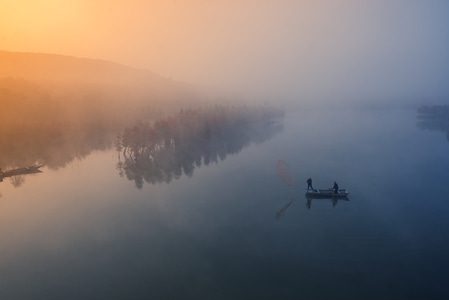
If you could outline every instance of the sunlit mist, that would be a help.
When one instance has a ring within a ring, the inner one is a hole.
[[[95,299],[119,300],[174,299],[276,299],[285,300],[308,299],[449,299],[449,203],[447,199],[449,160],[449,0],[0,0],[0,299],[64,300]]]
[[[449,33],[449,4],[445,1],[274,1],[270,0],[254,1],[143,1],[139,0],[123,1],[57,1],[53,0],[33,1],[22,0],[12,1],[1,0],[0,5],[0,46],[3,50],[52,53],[109,60],[136,67],[148,69],[167,77],[238,95],[251,95],[274,101],[280,98],[297,101],[314,100],[399,100],[403,99],[444,98],[449,94],[449,89],[444,79],[449,76]]]

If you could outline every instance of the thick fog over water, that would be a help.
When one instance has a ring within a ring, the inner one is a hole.
[[[0,299],[408,299],[448,299],[449,206],[447,200],[449,165],[449,2],[436,0],[298,1],[253,0],[243,1],[146,1],[136,0],[98,1],[84,0],[0,1]],[[315,191],[306,189],[308,177],[312,178]]]
[[[340,109],[288,112],[284,118],[274,110],[266,118],[265,109],[245,110],[212,107],[207,110],[185,110],[155,123],[139,123],[124,129],[116,141],[117,150],[102,139],[105,132],[84,128],[74,140],[54,128],[39,135],[44,140],[30,139],[38,147],[16,148],[6,152],[2,143],[2,165],[14,160],[45,156],[45,164],[38,173],[5,169],[0,184],[0,231],[3,241],[0,245],[0,297],[7,299],[97,299],[150,298],[177,299],[181,296],[192,299],[210,299],[217,295],[222,299],[274,299],[281,295],[283,299],[380,299],[447,298],[448,205],[445,195],[449,165],[447,131],[447,105],[416,109]],[[305,198],[305,179],[312,176],[314,188],[328,188],[335,179],[341,187],[349,190],[349,199]],[[276,163],[280,158],[288,164],[295,184],[289,185],[278,173]]]

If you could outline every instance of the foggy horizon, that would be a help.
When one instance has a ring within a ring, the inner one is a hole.
[[[445,80],[449,75],[449,40],[447,16],[449,5],[446,1],[315,1],[287,1],[280,3],[275,1],[215,2],[190,1],[169,3],[161,1],[117,1],[113,3],[101,1],[70,1],[63,4],[53,0],[32,3],[23,0],[12,3],[0,3],[0,34],[1,50],[18,52],[45,53],[103,60],[153,72],[170,79],[194,84],[214,93],[263,101],[318,102],[327,103],[347,100],[356,101],[434,101],[448,98],[449,92]]]

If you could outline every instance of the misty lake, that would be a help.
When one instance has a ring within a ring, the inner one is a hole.
[[[161,177],[145,173],[137,177],[136,165],[126,165],[126,158],[113,147],[93,152],[59,167],[41,167],[42,173],[23,176],[20,180],[6,177],[0,184],[0,299],[447,299],[449,276],[449,196],[449,142],[445,132],[417,127],[416,109],[378,109],[309,109],[287,113],[282,123],[266,135],[258,132],[255,137],[246,132],[244,141],[227,142],[209,158],[207,148],[181,169]],[[340,187],[349,189],[349,200],[314,199],[308,202],[304,195],[309,175],[315,188],[330,188],[335,180]],[[275,163],[280,159],[289,164],[296,183],[290,187],[278,174]]]

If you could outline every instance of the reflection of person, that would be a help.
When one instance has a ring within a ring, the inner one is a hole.
[[[307,201],[306,205],[307,209],[310,209],[311,207],[312,198],[311,197],[307,197]]]
[[[333,190],[334,188],[334,193],[337,194],[338,193],[338,189],[339,189],[338,185],[334,180]]]
[[[309,190],[309,188],[313,190],[312,184],[312,180],[310,176],[307,180],[307,185],[308,183],[307,190]]]

